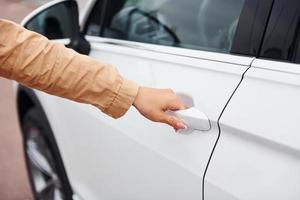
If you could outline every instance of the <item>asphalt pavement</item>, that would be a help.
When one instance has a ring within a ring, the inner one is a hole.
[[[0,78],[0,200],[29,200],[33,199],[32,196],[25,166],[24,155],[22,144],[22,140],[16,113],[15,99],[12,87],[12,81]],[[5,18],[19,23],[29,12],[33,10],[36,6],[28,1],[24,2],[20,2],[20,0],[0,0],[0,18]]]

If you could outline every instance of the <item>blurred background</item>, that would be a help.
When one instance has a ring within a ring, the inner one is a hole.
[[[25,166],[24,155],[22,144],[22,140],[18,122],[16,112],[15,100],[12,87],[12,81],[7,80],[0,77],[0,126],[1,124],[0,133],[0,200],[31,200],[32,196]],[[0,0],[0,18],[8,19],[18,23],[28,14],[36,8],[50,1],[51,0]],[[82,0],[78,2],[81,9],[87,1]]]

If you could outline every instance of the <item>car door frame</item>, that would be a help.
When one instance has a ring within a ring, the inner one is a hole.
[[[247,0],[241,14],[239,23],[238,24],[231,51],[231,55],[258,57],[261,49],[262,45],[263,38],[266,31],[266,26],[268,21],[270,17],[270,13],[273,5],[273,0],[269,0],[266,2],[262,2],[258,0]],[[103,41],[101,42],[105,42],[117,45],[130,46],[137,48],[145,48],[145,45],[139,45],[139,43],[128,41],[123,41],[106,38],[101,34],[100,36]],[[209,166],[209,164],[215,148],[219,140],[217,139],[208,162],[206,168],[203,178],[203,182],[202,186],[203,188],[202,193],[203,193],[202,197],[204,200],[204,194],[205,190],[204,185],[206,172]],[[86,34],[87,26],[89,21],[90,15],[82,26],[83,34]],[[232,94],[219,117],[220,118],[225,110],[227,105],[237,89],[243,78],[243,76],[238,85]],[[211,56],[215,54],[208,52],[203,52],[205,56],[200,58],[211,60]],[[213,58],[219,61],[223,59],[222,56],[218,57],[218,56]],[[229,56],[233,59],[231,61],[233,62],[239,57]],[[105,7],[102,7],[102,13],[107,11]],[[150,48],[149,51],[157,51],[157,49]],[[107,5],[107,0],[101,0],[104,1],[104,5]],[[230,62],[230,60],[225,59],[223,62]],[[89,14],[92,15],[94,7]],[[220,129],[219,131],[218,139],[220,136]],[[94,5],[98,4],[96,0]],[[99,21],[103,23],[103,19]],[[191,56],[190,54],[185,56]],[[102,29],[100,32],[103,33]],[[104,13],[102,17],[106,14]],[[158,49],[160,50],[164,48]],[[248,25],[251,24],[251,26]]]
[[[295,64],[299,64],[299,57],[300,51],[299,47],[300,41],[299,27],[300,19],[300,12],[298,15],[298,21],[295,23],[293,23],[294,18],[290,18],[288,22],[286,19],[288,18],[283,19],[285,23],[278,23],[278,17],[281,13],[282,10],[277,7],[281,3],[292,3],[290,2],[285,2],[282,0],[273,0],[271,8],[268,18],[266,22],[265,30],[263,34],[259,49],[254,60],[249,69],[244,75],[250,81],[254,79],[263,79],[262,71],[264,71],[267,77],[265,81],[270,80],[275,81],[279,83],[284,82],[287,84],[296,85],[295,80],[292,79],[283,81],[282,77],[277,74],[277,79],[273,79],[276,77],[276,73],[284,75],[299,76],[299,70]],[[288,24],[289,30],[293,30],[291,34],[288,30],[284,35],[280,30],[284,30],[286,29],[285,25]],[[281,54],[268,54],[268,52],[275,49]],[[230,116],[232,119],[232,113],[226,118],[225,122],[234,122],[228,117]],[[284,45],[280,43],[284,39],[286,43]],[[221,128],[227,126],[226,124],[221,124]],[[279,24],[279,28],[275,29],[276,24]],[[237,102],[235,100],[234,106],[237,106]],[[240,82],[246,84],[246,80]],[[286,148],[289,149],[288,145],[286,143]],[[240,88],[237,88],[238,93]],[[249,135],[249,138],[254,137]],[[218,148],[218,145],[215,146]],[[235,97],[233,94],[233,98]],[[229,103],[230,106],[230,100]]]

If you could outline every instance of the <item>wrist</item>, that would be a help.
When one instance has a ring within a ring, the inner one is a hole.
[[[138,86],[137,92],[132,105],[136,108],[137,108],[137,104],[140,94],[140,93],[142,86]]]

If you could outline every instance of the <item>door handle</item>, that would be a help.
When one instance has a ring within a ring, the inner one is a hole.
[[[206,131],[210,130],[211,127],[210,122],[207,116],[201,111],[195,107],[190,107],[190,108],[183,110],[173,111],[173,113],[175,116],[184,120],[186,125],[187,125],[188,129],[182,132],[190,132],[194,130]]]

